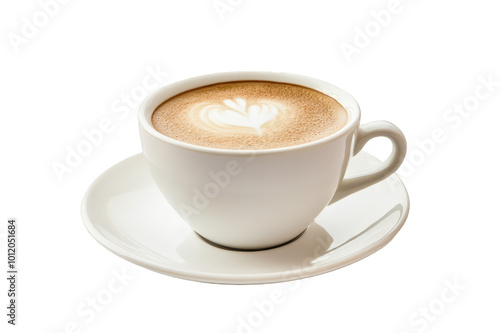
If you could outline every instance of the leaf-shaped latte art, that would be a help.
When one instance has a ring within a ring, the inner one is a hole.
[[[262,132],[262,126],[276,118],[279,114],[283,112],[284,107],[274,102],[268,101],[262,101],[254,104],[248,105],[244,99],[240,98],[235,98],[234,100],[226,99],[220,104],[199,104],[191,109],[191,115],[193,119],[197,119],[201,125],[205,126],[213,130],[223,132],[246,133],[251,132],[259,134]]]

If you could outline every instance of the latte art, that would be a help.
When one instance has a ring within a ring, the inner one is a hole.
[[[154,128],[160,133],[175,140],[196,145],[223,149],[242,150],[251,150],[268,149],[298,145],[324,138],[340,130],[347,122],[348,116],[346,110],[333,98],[322,92],[298,85],[277,82],[261,81],[233,81],[213,84],[192,89],[171,97],[158,106],[152,114],[151,121]]]
[[[268,101],[264,101],[249,105],[244,98],[235,98],[234,100],[226,99],[220,104],[203,103],[193,106],[190,111],[191,118],[194,123],[198,122],[200,126],[218,132],[231,133],[249,133],[262,134],[262,126],[272,121],[282,113],[285,107],[275,102]]]

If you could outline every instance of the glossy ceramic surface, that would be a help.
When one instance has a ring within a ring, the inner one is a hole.
[[[403,161],[406,151],[406,141],[402,132],[394,125],[386,121],[377,121],[360,125],[360,109],[354,98],[343,90],[329,83],[309,77],[288,73],[266,72],[225,72],[194,77],[167,85],[150,94],[138,109],[139,131],[144,155],[155,183],[168,202],[192,229],[210,241],[228,247],[250,250],[270,248],[288,242],[304,231],[328,205],[384,179],[394,173]],[[296,84],[320,91],[336,99],[346,110],[348,117],[347,124],[338,131],[324,138],[298,145],[268,149],[222,149],[199,146],[175,140],[156,132],[151,121],[151,115],[162,102],[181,92],[209,84],[243,80],[261,80]],[[376,137],[387,137],[392,143],[393,151],[384,163],[350,178],[343,178],[351,157],[359,152],[368,141]]]
[[[402,181],[395,175],[326,207],[302,235],[290,243],[273,249],[256,251],[242,251],[230,250],[211,245],[200,238],[167,203],[153,182],[143,156],[139,153],[115,165],[98,177],[87,191],[82,204],[82,214],[85,225],[93,237],[107,249],[127,260],[152,270],[176,277],[205,282],[232,284],[250,284],[288,281],[321,274],[346,266],[366,257],[383,247],[396,235],[406,220],[409,209],[409,199]],[[380,161],[368,154],[362,152],[351,159],[347,172],[348,177],[380,165]]]

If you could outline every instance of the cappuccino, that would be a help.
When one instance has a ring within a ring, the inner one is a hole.
[[[215,84],[201,87],[184,92],[168,99],[156,108],[152,116],[153,127],[161,134],[176,140],[200,146],[225,149],[250,150],[259,150],[299,145],[327,137],[338,131],[346,125],[348,118],[346,110],[333,98],[313,89],[292,84],[264,81],[236,81]]]

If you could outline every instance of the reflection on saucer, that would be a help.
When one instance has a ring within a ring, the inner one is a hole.
[[[225,249],[210,244],[200,238],[196,233],[192,232],[177,249],[177,254],[185,261],[209,271],[217,272],[223,267],[229,273],[245,273],[250,274],[255,272],[254,267],[259,267],[270,272],[287,272],[291,270],[302,269],[306,269],[315,259],[320,257],[325,254],[333,242],[333,239],[327,231],[317,223],[313,222],[303,234],[293,241],[281,246],[270,249],[257,251],[241,251]],[[233,265],[230,264],[238,262]]]

